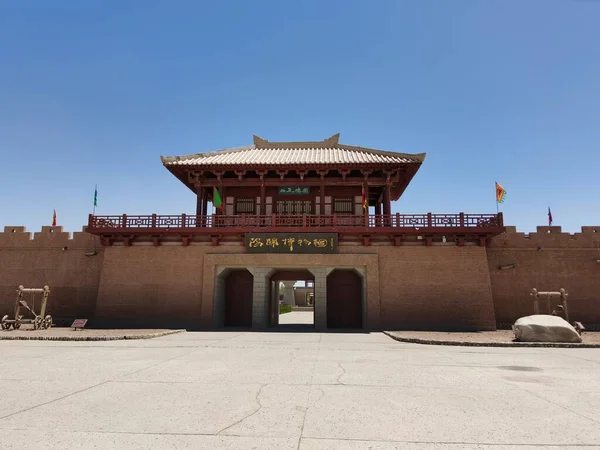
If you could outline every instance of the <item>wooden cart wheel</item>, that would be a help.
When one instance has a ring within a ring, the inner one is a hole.
[[[21,327],[21,323],[19,319],[18,319],[14,322],[13,323],[13,327],[15,330],[20,328]]]
[[[33,323],[34,327],[34,330],[38,330],[42,328],[44,324],[44,320],[40,316],[36,316]]]
[[[43,323],[43,325],[44,329],[48,329],[51,328],[52,324],[52,317],[49,315],[47,315],[44,320]]]
[[[8,318],[8,315],[4,315],[1,322],[1,328],[4,330],[9,330],[11,325],[11,324],[7,322]]]

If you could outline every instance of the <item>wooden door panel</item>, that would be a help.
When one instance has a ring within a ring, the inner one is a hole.
[[[353,270],[346,270],[336,269],[330,273],[327,279],[327,328],[362,328],[362,281],[360,276]]]
[[[225,326],[240,327],[252,327],[253,287],[253,275],[248,271],[244,269],[242,270],[234,270],[226,277],[225,298]]]

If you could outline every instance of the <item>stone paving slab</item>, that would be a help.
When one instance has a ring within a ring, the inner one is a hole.
[[[98,342],[0,341],[0,449],[122,448],[143,449],[298,449],[311,450],[340,449],[360,450],[421,449],[582,449],[600,447],[600,381],[600,349],[526,348],[427,346],[398,342],[381,333],[262,333],[232,332],[187,332],[154,339]]]
[[[24,429],[19,434],[15,433],[3,437],[0,448],[4,449],[51,450],[63,450],[67,449],[88,450],[116,449],[139,450],[155,449],[162,450],[228,450],[241,449],[264,450],[296,450],[298,446],[298,439],[292,438],[275,438],[240,436],[231,436],[164,434],[124,433],[102,432],[71,432],[43,431]]]
[[[522,390],[493,386],[489,389],[471,389],[465,381],[463,388],[424,388],[377,386],[317,386],[320,391],[314,394],[314,405],[307,417],[302,437],[392,441],[464,443],[492,443],[504,445],[516,442],[521,444],[556,445],[582,444],[600,441],[600,428],[595,420],[575,414],[563,408]],[[534,417],[544,420],[530,420]]]
[[[299,324],[308,325],[314,324],[314,311],[290,311],[292,312],[281,314],[279,316],[279,325]]]
[[[484,445],[469,443],[464,444],[425,442],[415,442],[399,441],[401,442],[355,440],[317,439],[303,438],[298,450],[336,450],[340,449],[349,450],[450,450],[532,450],[532,446],[528,445]],[[551,445],[547,446],[535,446],[534,449],[539,450],[574,450],[597,449],[597,446],[562,446]]]

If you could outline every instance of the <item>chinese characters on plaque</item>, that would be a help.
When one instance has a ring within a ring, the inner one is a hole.
[[[306,195],[310,194],[310,187],[291,186],[289,187],[279,187],[278,190],[278,194],[281,195]]]
[[[336,253],[338,246],[338,237],[337,233],[245,233],[245,245],[247,253],[287,253],[292,254],[299,253]]]

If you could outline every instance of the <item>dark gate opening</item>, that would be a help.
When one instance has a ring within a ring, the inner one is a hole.
[[[327,276],[327,328],[336,328],[359,329],[363,327],[362,312],[362,299],[363,293],[362,278],[355,270],[335,269]]]
[[[247,269],[239,269],[237,270],[232,270],[228,275],[225,281],[225,309],[224,326],[229,327],[252,327],[253,289],[253,276]]]

